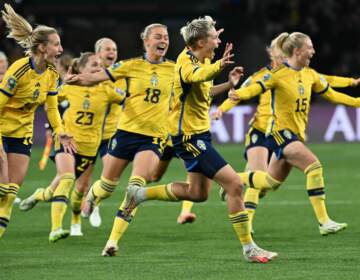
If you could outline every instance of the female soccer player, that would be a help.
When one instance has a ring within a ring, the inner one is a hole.
[[[73,135],[77,148],[77,152],[73,155],[64,153],[63,148],[55,145],[55,159],[57,170],[57,178],[66,178],[67,184],[58,184],[51,199],[52,203],[52,229],[49,238],[49,242],[56,242],[60,239],[69,236],[69,231],[63,230],[62,225],[63,218],[66,211],[69,194],[76,178],[76,185],[71,195],[72,217],[70,234],[74,236],[81,236],[80,205],[85,192],[88,188],[90,184],[90,179],[95,162],[102,135],[103,124],[109,104],[115,103],[119,104],[125,99],[125,92],[121,91],[106,83],[101,83],[96,86],[91,87],[68,85],[62,85],[59,89],[59,100],[67,99],[69,103],[69,107],[64,114],[63,118],[65,127],[65,131]],[[79,58],[74,60],[71,68],[73,73],[77,74],[82,73],[93,73],[101,70],[101,62],[99,57],[94,53],[88,52],[82,54]],[[31,196],[35,198],[40,195],[37,191]]]
[[[0,145],[0,167],[1,171],[0,198],[0,236],[2,236],[10,219],[13,201],[23,181],[29,165],[32,141],[34,113],[39,105],[45,103],[48,109],[47,114],[56,136],[63,145],[66,152],[73,152],[75,148],[72,139],[67,134],[63,133],[60,116],[57,109],[57,96],[56,85],[58,78],[54,65],[63,50],[56,29],[39,24],[34,30],[28,22],[14,11],[10,5],[5,4],[1,15],[10,31],[7,37],[15,39],[25,50],[27,56],[18,60],[12,64],[6,72],[0,86],[0,130],[2,138]]]
[[[159,163],[159,158],[162,154],[168,132],[167,128],[169,104],[173,86],[174,70],[174,63],[165,58],[169,43],[168,33],[165,25],[155,23],[147,26],[141,36],[144,44],[145,52],[144,56],[116,63],[103,71],[90,75],[81,74],[69,77],[68,81],[88,85],[97,83],[101,81],[110,80],[114,81],[125,78],[127,82],[127,90],[128,96],[125,101],[118,124],[118,129],[108,146],[108,158],[104,163],[101,178],[93,184],[85,200],[85,204],[82,212],[84,216],[89,216],[95,203],[97,204],[102,200],[110,196],[115,189],[122,173],[129,163],[133,161],[132,173],[128,184],[143,186],[150,180]],[[114,225],[112,234],[117,240],[132,219],[123,215],[123,206],[120,206]]]
[[[271,96],[271,117],[268,122],[267,133],[267,145],[273,153],[270,163],[267,169],[267,173],[259,172],[242,173],[240,175],[247,185],[258,189],[278,187],[286,178],[294,165],[304,172],[307,178],[307,189],[309,197],[319,224],[320,234],[325,235],[329,233],[333,233],[346,228],[347,224],[334,222],[328,216],[325,204],[325,197],[322,166],[318,159],[304,144],[305,136],[305,130],[307,123],[312,91],[334,103],[360,107],[360,99],[350,97],[334,91],[324,77],[309,67],[310,60],[315,52],[311,40],[306,34],[295,32],[290,34],[282,33],[278,38],[276,45],[287,58],[287,62],[265,74],[253,84],[228,94],[233,100],[247,99],[272,89]]]
[[[210,88],[213,88],[213,79],[227,65],[232,64],[232,44],[227,44],[222,58],[211,65],[210,60],[214,58],[214,50],[220,45],[219,32],[215,28],[215,22],[207,16],[203,18],[195,19],[181,29],[181,33],[187,46],[177,59],[175,70],[174,93],[174,104],[170,116],[170,131],[175,151],[184,161],[188,173],[189,183],[181,182],[175,182],[165,185],[146,188],[134,185],[130,185],[127,189],[125,207],[129,212],[142,202],[148,200],[162,200],[171,201],[188,200],[196,202],[206,201],[212,179],[224,187],[228,194],[228,204],[229,218],[243,247],[243,255],[247,261],[265,263],[275,258],[278,253],[268,252],[258,247],[251,238],[248,216],[243,203],[242,192],[243,186],[240,179],[232,168],[217,152],[211,144],[211,136],[209,132],[210,124],[208,113],[212,95],[222,92],[214,90],[210,92]],[[117,248],[116,241],[110,236],[102,255],[115,255]],[[242,72],[239,68],[235,71]]]
[[[266,130],[268,121],[271,117],[271,91],[268,90],[260,96],[258,107],[251,121],[249,130],[246,136],[245,158],[247,161],[247,168],[253,171],[258,170],[266,172],[272,152],[266,139]],[[272,41],[270,46],[267,50],[271,61],[271,65],[268,65],[257,72],[250,77],[243,83],[242,87],[246,87],[254,83],[266,74],[271,73],[271,70],[281,65],[286,59],[285,55],[282,52],[277,44],[278,40],[282,38],[281,34]],[[251,225],[253,220],[258,203],[261,196],[265,195],[265,192],[260,194],[260,191],[254,188],[248,188],[245,193],[245,199],[244,197],[245,206],[249,214],[249,218]],[[359,79],[322,75],[329,83],[333,87],[339,87],[358,86],[360,79]],[[228,111],[240,102],[234,102],[230,99],[228,99],[213,113],[213,118],[217,119],[221,118],[223,113]],[[223,198],[226,193],[222,193]],[[330,99],[333,95],[329,95]]]

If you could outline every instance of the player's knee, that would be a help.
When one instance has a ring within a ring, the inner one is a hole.
[[[304,171],[305,174],[307,178],[307,188],[322,187],[324,186],[323,172],[323,168],[321,163],[319,161],[315,161],[315,162],[309,165]]]
[[[206,193],[198,193],[194,194],[190,194],[189,197],[191,201],[196,202],[203,202],[207,200],[208,198],[208,194]]]

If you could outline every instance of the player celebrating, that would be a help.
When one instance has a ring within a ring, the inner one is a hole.
[[[181,29],[181,33],[187,46],[179,56],[175,67],[174,102],[170,117],[170,131],[175,151],[184,161],[188,173],[189,183],[181,182],[175,182],[165,185],[146,188],[134,185],[128,187],[126,197],[126,206],[129,212],[141,202],[149,200],[160,200],[171,201],[188,200],[198,202],[204,201],[207,199],[212,179],[224,187],[228,194],[228,204],[229,218],[243,247],[243,255],[247,261],[265,263],[275,258],[277,253],[265,251],[257,246],[251,238],[248,216],[243,203],[242,192],[243,186],[235,171],[217,152],[211,144],[211,136],[209,132],[210,124],[208,113],[211,100],[210,92],[214,96],[222,91],[213,86],[213,79],[225,66],[234,63],[231,59],[232,44],[227,44],[222,58],[211,65],[210,61],[214,56],[214,50],[220,45],[219,32],[215,28],[215,23],[211,17],[206,17],[193,20]],[[103,253],[107,255],[112,255],[116,252],[117,248],[110,237]],[[234,72],[242,75],[242,69],[234,68]]]
[[[59,113],[57,109],[57,96],[56,85],[58,78],[54,65],[63,50],[56,29],[39,24],[34,30],[28,22],[14,11],[10,5],[5,4],[2,13],[2,17],[10,31],[8,37],[16,40],[26,51],[27,56],[18,60],[12,64],[6,72],[0,86],[0,131],[2,138],[0,146],[0,238],[3,234],[10,220],[13,202],[26,174],[29,165],[32,141],[34,113],[40,104],[46,103],[48,109],[47,114],[56,136],[62,143],[66,152],[71,152],[75,149],[71,138],[64,134]]]

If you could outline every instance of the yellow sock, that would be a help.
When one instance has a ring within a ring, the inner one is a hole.
[[[35,200],[39,201],[43,201],[48,202],[52,199],[54,193],[51,187],[52,186],[48,186],[48,187],[44,189],[42,188],[37,189],[34,194]]]
[[[146,199],[149,200],[154,200],[173,201],[178,201],[178,198],[173,194],[171,190],[171,184],[172,186],[171,182],[170,184],[150,187],[145,190]]]
[[[283,183],[273,178],[267,173],[263,171],[252,171],[250,172],[246,172],[238,173],[238,174],[242,181],[247,187],[254,188],[259,190],[266,189],[276,189]]]
[[[84,194],[83,192],[79,192],[76,188],[74,188],[71,194],[70,200],[72,209],[72,213],[71,224],[81,224],[81,219],[80,215],[81,211],[81,205]]]
[[[4,233],[5,232],[7,227],[10,220],[14,200],[15,200],[19,187],[18,185],[14,183],[9,183],[11,184],[2,184],[2,187],[7,190],[5,190],[6,194],[4,194],[0,200],[0,239]]]
[[[122,205],[117,213],[117,215],[115,218],[112,229],[109,239],[110,240],[114,242],[118,243],[126,231],[128,227],[136,213],[138,208],[136,208],[132,211],[130,216],[124,216],[123,209],[121,209]]]
[[[91,192],[92,190],[92,195],[94,196],[96,205],[100,205],[101,201],[111,196],[112,194],[115,190],[118,184],[118,181],[112,181],[102,176],[100,180],[98,180],[94,183],[90,189]]]
[[[61,176],[61,177],[60,181],[54,193],[51,206],[51,218],[52,224],[51,231],[58,230],[56,229],[62,228],[62,223],[67,207],[69,193],[74,183],[75,179],[75,178],[74,174],[70,173],[66,173]]]
[[[246,209],[248,213],[250,228],[252,228],[253,221],[256,210],[259,200],[259,195],[260,191],[254,188],[247,188],[245,192],[244,200],[244,204]]]
[[[244,245],[251,244],[253,241],[251,235],[251,230],[250,228],[248,215],[247,211],[240,211],[240,212],[229,214],[229,218],[238,237],[242,245]]]
[[[323,169],[321,163],[317,161],[307,167],[304,172],[307,178],[307,189],[308,195],[314,211],[317,219],[320,224],[322,224],[326,222],[330,219],[327,213],[325,202],[324,180],[323,177]]]
[[[180,212],[185,213],[183,212],[187,213],[190,213],[194,203],[191,201],[183,201],[182,206],[182,211]]]

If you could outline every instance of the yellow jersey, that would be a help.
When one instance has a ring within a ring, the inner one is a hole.
[[[59,76],[53,65],[48,64],[45,71],[38,73],[35,69],[34,63],[32,57],[24,57],[14,62],[6,72],[0,86],[0,133],[5,136],[17,138],[32,137],[33,133],[33,128],[34,114],[39,105],[46,103],[47,107],[47,113],[49,121],[54,129],[55,133],[59,133],[62,129],[60,116],[57,107],[57,83]]]
[[[106,71],[112,81],[115,81],[121,78],[125,78],[127,85],[127,96],[122,107],[121,116],[118,123],[118,129],[153,137],[166,137],[168,133],[167,126],[169,107],[169,101],[173,89],[174,69],[175,63],[166,59],[160,63],[150,63],[144,56],[123,61],[118,62],[106,69]]]
[[[94,86],[90,87],[70,85],[64,85],[59,88],[59,100],[67,99],[69,103],[69,107],[64,113],[63,117],[65,132],[73,136],[77,147],[77,153],[86,156],[95,156],[96,154],[102,138],[103,125],[108,105],[114,103],[120,104],[124,100],[126,93],[116,88],[111,84],[104,82]]]
[[[189,135],[201,133],[209,130],[210,128],[209,108],[211,103],[210,90],[213,85],[213,80],[217,74],[221,72],[220,61],[218,61],[212,64],[207,58],[203,64],[194,56],[190,50],[184,49],[178,57],[176,62],[174,82],[174,97],[172,103],[172,108],[169,121],[170,134],[174,136],[179,135]]]
[[[257,108],[255,113],[252,119],[250,120],[249,125],[264,133],[265,133],[268,125],[268,119],[272,117],[271,104],[271,91],[267,90],[265,93],[261,94]],[[321,74],[320,75],[327,81],[331,87],[347,87],[352,85],[355,79],[346,77],[332,76]],[[272,68],[270,65],[268,65],[249,77],[244,82],[240,87],[246,87],[256,82],[260,79],[265,75],[271,72]],[[229,98],[223,102],[219,108],[224,112],[228,111],[240,102],[232,102]]]
[[[121,105],[114,103],[108,106],[107,112],[104,125],[102,139],[104,140],[109,139],[115,134],[120,116],[120,114],[122,110]],[[117,88],[125,92],[126,92],[126,84],[125,79],[121,79],[116,81],[115,86]],[[112,86],[112,81],[106,81],[103,83],[108,83]]]
[[[247,87],[237,90],[237,93],[241,99],[247,99],[265,92],[270,91],[270,95],[263,102],[271,101],[267,108],[271,110],[271,115],[267,122],[267,134],[272,134],[272,132],[285,129],[289,129],[298,136],[300,140],[304,141],[312,92],[319,94],[326,99],[332,102],[352,106],[359,106],[359,100],[334,91],[324,77],[311,68],[307,67],[297,70],[293,69],[286,62],[284,64],[263,75],[263,77]],[[340,83],[345,84],[343,79]]]

